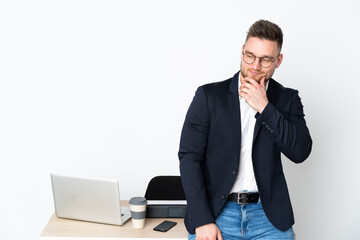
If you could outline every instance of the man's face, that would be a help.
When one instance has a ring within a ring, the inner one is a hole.
[[[250,37],[242,48],[242,53],[244,53],[251,57],[259,57],[264,59],[261,65],[259,58],[256,58],[253,63],[249,64],[244,61],[244,56],[245,55],[241,54],[241,67],[240,65],[241,74],[243,78],[248,77],[252,78],[258,82],[265,76],[265,82],[271,78],[276,68],[278,68],[282,62],[283,56],[282,54],[279,55],[280,50],[276,41],[272,41],[258,38],[254,37]],[[274,60],[269,67],[264,68],[262,65],[266,65],[266,62],[270,60],[270,61]]]

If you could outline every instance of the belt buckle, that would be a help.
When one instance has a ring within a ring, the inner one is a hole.
[[[245,202],[246,203],[241,202],[242,199],[247,198],[247,197],[249,194],[249,192],[239,192],[238,195],[237,203],[240,204],[248,204]],[[242,197],[241,194],[246,194],[246,197]]]

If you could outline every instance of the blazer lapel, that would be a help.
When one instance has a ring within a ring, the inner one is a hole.
[[[241,135],[241,130],[240,109],[240,105],[238,91],[239,72],[238,71],[234,76],[230,83],[229,91],[230,91],[228,95],[227,94],[228,99],[228,103],[230,111],[230,113],[232,121],[232,129],[234,129],[234,136],[236,143],[238,158],[240,157],[240,153]]]
[[[273,100],[275,96],[274,81],[271,77],[269,80],[269,85],[267,91],[267,97],[269,102],[273,102]],[[255,126],[253,140],[253,146],[255,141],[261,126],[261,123],[258,121],[256,121]],[[258,116],[261,114],[257,113],[256,113],[255,117],[258,118]]]

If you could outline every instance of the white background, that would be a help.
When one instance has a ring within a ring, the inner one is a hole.
[[[206,83],[225,80],[239,70],[241,45],[251,24],[258,19],[267,19],[278,24],[284,32],[283,63],[273,77],[287,87],[298,89],[303,102],[307,123],[314,141],[312,153],[306,162],[297,166],[283,157],[283,161],[296,218],[295,230],[299,239],[360,239],[359,175],[360,70],[360,5],[358,1],[171,1],[138,1],[88,1],[83,0],[41,1],[0,0],[0,239],[37,239],[54,210],[50,178],[51,172],[120,179],[121,199],[144,194],[148,181],[155,175],[179,175],[177,154],[181,129],[187,109],[198,86]]]

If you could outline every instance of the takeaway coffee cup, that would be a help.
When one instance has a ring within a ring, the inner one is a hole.
[[[147,200],[143,197],[132,197],[129,202],[131,213],[132,221],[134,229],[135,228],[144,228],[145,224],[146,210]]]

